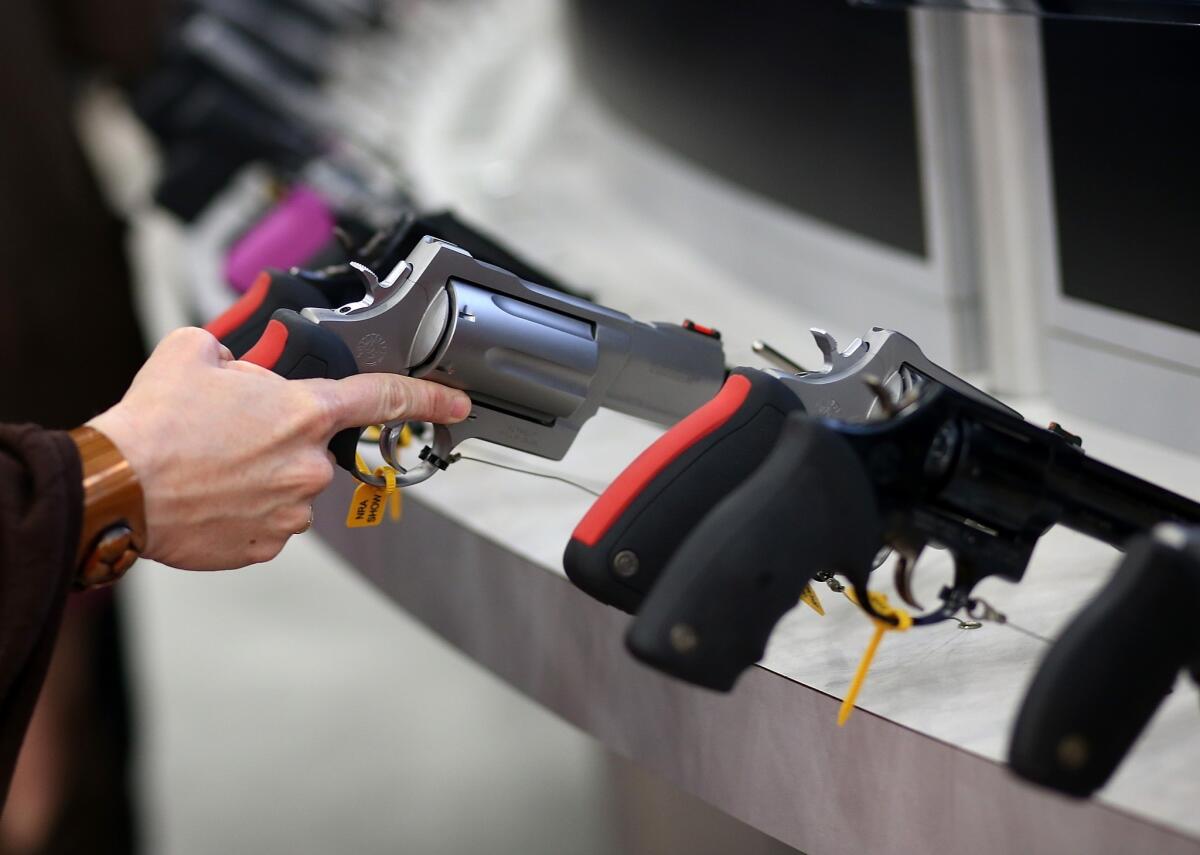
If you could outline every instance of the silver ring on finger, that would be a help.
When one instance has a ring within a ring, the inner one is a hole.
[[[297,535],[303,534],[310,530],[314,522],[314,507],[310,504],[308,508],[309,511],[307,523],[299,530],[294,533]]]

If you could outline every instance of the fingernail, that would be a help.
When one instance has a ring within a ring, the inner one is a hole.
[[[456,396],[451,408],[451,417],[457,420],[465,419],[469,413],[471,408],[471,401],[466,395]]]

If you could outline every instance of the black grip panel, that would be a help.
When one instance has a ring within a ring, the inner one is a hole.
[[[762,658],[769,636],[780,618],[797,604],[801,592],[819,570],[828,570],[865,578],[882,543],[882,527],[870,479],[848,443],[831,428],[798,412],[786,419],[778,444],[755,473],[708,514],[671,560],[628,631],[627,646],[636,658],[673,676],[707,688],[729,691],[743,671]]]
[[[1072,621],[1042,661],[1020,709],[1010,746],[1009,763],[1014,772],[1024,779],[1068,795],[1086,797],[1105,784],[1168,693],[1180,671],[1196,656],[1198,630],[1193,616],[1197,607],[1197,559],[1146,536],[1133,541],[1126,557],[1108,584]]]
[[[333,308],[330,299],[319,286],[297,275],[272,270],[266,272],[268,279],[264,293],[259,294],[255,288],[248,292],[225,313],[207,325],[231,351],[235,358],[242,358],[258,341],[275,312],[281,309],[289,309],[297,312],[305,308]]]
[[[317,378],[340,379],[359,373],[354,356],[342,341],[328,329],[306,319],[294,311],[283,309],[274,313],[260,341],[245,355],[245,359],[268,368],[289,379],[313,379]],[[352,428],[338,432],[330,441],[329,447],[339,466],[353,473],[356,469],[356,451],[360,430]]]
[[[717,397],[662,436],[646,453],[667,462],[648,480],[636,479],[636,470],[644,461],[640,457],[605,492],[628,491],[624,508],[611,520],[598,540],[573,535],[564,554],[564,568],[571,582],[594,598],[630,613],[636,612],[675,552],[717,503],[751,475],[775,447],[788,414],[804,408],[795,394],[781,380],[756,369],[736,368]],[[749,381],[749,390],[739,405],[722,407],[722,400],[735,376]],[[705,410],[722,409],[705,420]],[[627,474],[636,480],[626,484]]]

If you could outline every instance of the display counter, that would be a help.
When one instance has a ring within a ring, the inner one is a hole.
[[[1068,800],[1020,782],[1001,763],[1015,710],[1046,643],[1083,600],[1107,578],[1118,553],[1069,532],[1055,529],[1040,544],[1025,581],[1017,586],[990,579],[979,591],[1022,628],[993,624],[966,631],[948,623],[885,639],[853,716],[845,727],[836,726],[836,712],[870,632],[869,623],[847,602],[820,588],[827,615],[797,608],[780,623],[763,664],[747,673],[729,696],[693,688],[643,667],[625,652],[622,636],[629,618],[574,589],[560,568],[561,549],[592,497],[573,486],[464,460],[433,480],[406,490],[403,521],[350,531],[342,525],[354,484],[342,475],[316,506],[316,531],[387,597],[497,676],[621,754],[759,829],[811,855],[894,851],[1200,853],[1200,819],[1193,808],[1200,794],[1200,715],[1194,686],[1182,681],[1109,787],[1091,803]],[[489,447],[476,447],[471,454],[600,486],[656,434],[653,428],[607,412],[586,427],[566,461],[555,465]],[[1200,481],[1200,461],[1076,421],[1092,453],[1180,489]],[[935,552],[919,569],[926,591],[946,569]],[[436,686],[412,686],[413,693],[436,692]]]

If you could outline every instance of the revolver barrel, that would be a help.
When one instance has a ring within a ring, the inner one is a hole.
[[[706,330],[662,323],[646,324],[629,319],[625,331],[629,338],[627,358],[600,405],[624,413],[666,425],[674,424],[708,401],[720,390],[727,374],[722,347],[715,335]]]

